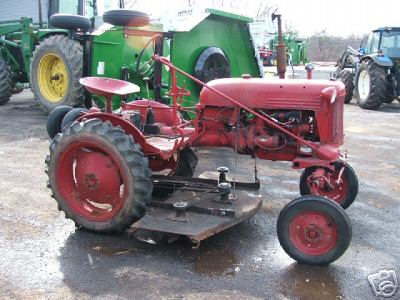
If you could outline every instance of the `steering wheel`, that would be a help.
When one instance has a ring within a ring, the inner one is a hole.
[[[155,43],[156,39],[161,38],[162,38],[162,34],[157,34],[153,36],[146,42],[146,43],[141,50],[137,58],[136,67],[136,73],[143,77],[150,77],[154,70],[155,61],[152,58],[153,54],[155,54]],[[152,53],[149,60],[142,62],[144,55],[145,51],[151,46],[152,48]]]

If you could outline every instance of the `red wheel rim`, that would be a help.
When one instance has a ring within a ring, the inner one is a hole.
[[[59,192],[67,204],[74,212],[88,220],[100,222],[112,219],[122,208],[126,198],[126,191],[127,175],[118,156],[110,149],[106,145],[93,141],[77,141],[69,144],[60,156],[56,167],[57,169],[56,176]]]
[[[326,171],[325,174],[326,177],[329,181],[330,185],[334,187],[332,190],[329,190],[325,187],[318,187],[316,195],[324,196],[334,201],[339,204],[343,204],[345,201],[349,191],[349,184],[346,177],[344,171],[339,182],[338,180],[340,172],[340,169],[333,171]],[[313,181],[313,175],[310,175],[308,182]]]
[[[337,230],[336,225],[329,216],[322,212],[310,211],[303,212],[295,216],[292,220],[289,227],[289,236],[291,241],[296,248],[307,255],[322,255],[327,253],[335,247],[337,240]]]

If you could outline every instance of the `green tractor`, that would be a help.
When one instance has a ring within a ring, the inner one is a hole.
[[[384,27],[371,32],[364,46],[362,41],[359,51],[349,46],[347,48],[338,62],[336,71],[334,76],[343,82],[346,88],[346,95],[345,102],[349,104],[354,94],[360,107],[364,109],[377,109],[384,103],[390,103],[395,99],[400,100],[400,27]]]
[[[162,82],[154,76],[157,67],[166,75],[168,70],[162,70],[161,65],[155,64],[149,59],[155,47],[165,56],[169,55],[172,62],[185,71],[204,81],[226,77],[238,77],[245,73],[255,77],[262,77],[262,68],[257,60],[248,25],[252,19],[215,10],[207,10],[198,16],[175,21],[172,27],[168,28],[154,22],[149,23],[149,16],[141,12],[123,9],[123,1],[115,1],[77,0],[73,1],[48,0],[48,20],[46,24],[41,19],[37,24],[30,19],[24,17],[18,22],[8,22],[0,25],[0,36],[5,36],[0,41],[0,79],[5,78],[0,85],[0,102],[7,102],[13,89],[20,83],[29,83],[39,105],[47,112],[56,107],[66,105],[76,107],[83,106],[90,107],[93,99],[99,106],[104,106],[104,99],[94,99],[85,93],[79,82],[80,77],[91,76],[107,77],[125,80],[140,85],[142,93],[131,96],[135,99],[122,99],[114,96],[113,107],[119,107],[121,101],[152,97],[159,101],[168,101],[167,92],[171,83],[167,80]],[[201,88],[192,82],[184,83],[184,77],[178,77],[179,84],[184,85],[192,93],[182,99],[182,106],[194,106]],[[75,9],[70,10],[72,1]],[[38,4],[39,12],[44,9]],[[52,15],[56,12],[69,13]]]
[[[0,6],[1,13],[0,20],[0,104],[4,104],[9,101],[12,93],[20,92],[26,84],[32,83],[32,89],[39,104],[47,112],[57,105],[64,104],[79,105],[84,91],[76,82],[82,75],[83,60],[81,43],[76,39],[74,32],[78,26],[92,26],[100,13],[110,9],[123,8],[123,0],[110,0],[102,1],[100,6],[97,1],[77,0],[72,1],[54,0],[40,0],[36,1],[22,0],[17,3],[9,1],[1,1]],[[73,25],[66,14],[64,20],[71,27],[63,29],[50,27],[49,22],[52,15],[57,13],[71,14],[91,17],[91,21],[83,17],[74,21],[79,23]]]

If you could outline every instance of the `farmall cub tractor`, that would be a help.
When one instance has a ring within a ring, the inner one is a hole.
[[[219,179],[192,178],[198,160],[192,147],[228,147],[241,154],[264,160],[291,161],[293,169],[304,169],[300,179],[300,197],[287,204],[280,213],[277,223],[277,233],[281,245],[291,257],[301,263],[324,265],[333,262],[345,252],[351,240],[351,226],[344,209],[351,205],[358,192],[358,180],[352,168],[342,160],[339,148],[343,142],[343,110],[345,91],[342,82],[309,80],[268,80],[244,75],[240,78],[216,79],[206,84],[176,67],[155,48],[155,53],[145,65],[154,69],[154,80],[162,81],[160,70],[162,66],[170,71],[171,89],[167,94],[171,101],[171,105],[148,99],[127,102],[125,96],[139,92],[140,87],[128,82],[109,78],[91,77],[82,78],[81,83],[91,94],[106,97],[106,109],[92,108],[67,124],[51,141],[50,154],[46,159],[49,186],[60,210],[78,226],[92,231],[109,233],[122,231],[130,227],[186,236],[198,246],[200,241],[254,215],[260,209],[262,200],[246,191],[260,188],[255,167],[255,181],[251,183],[231,181],[225,167],[218,167]],[[185,88],[177,86],[177,74],[184,76],[202,86],[198,104],[191,108],[181,106],[182,97],[190,93]],[[121,96],[122,102],[120,109],[112,111],[111,98],[116,95]],[[145,47],[160,40],[160,35],[154,34]],[[61,118],[54,118],[50,113],[49,122],[61,122]],[[195,116],[191,120],[183,118],[183,114]]]

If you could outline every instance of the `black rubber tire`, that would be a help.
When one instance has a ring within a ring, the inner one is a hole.
[[[40,43],[33,54],[30,76],[31,82],[31,87],[36,100],[43,110],[47,113],[56,107],[62,105],[66,105],[76,107],[82,105],[84,100],[84,90],[82,85],[80,85],[79,80],[82,76],[83,62],[83,49],[81,44],[77,41],[72,40],[63,35],[55,35],[47,38]],[[63,62],[67,70],[68,78],[68,85],[67,90],[63,97],[60,100],[53,102],[46,98],[40,89],[38,78],[39,67],[39,63],[44,56],[49,53],[53,53],[59,56]]]
[[[212,80],[219,78],[228,78],[231,76],[230,65],[229,61],[224,52],[220,48],[214,47],[209,47],[202,51],[197,60],[195,65],[194,72],[194,77],[206,83]]]
[[[344,164],[345,168],[342,176],[347,180],[349,187],[349,192],[347,196],[344,201],[340,205],[343,209],[347,209],[354,201],[358,194],[359,184],[357,176],[354,170],[348,163],[341,161],[335,163],[335,170],[339,171],[342,165]],[[311,167],[304,169],[300,177],[299,188],[301,196],[310,195],[310,191],[309,187],[307,183],[307,178],[315,171],[316,167]]]
[[[59,210],[64,212],[66,217],[72,219],[78,228],[82,227],[90,231],[110,233],[123,231],[131,226],[135,222],[144,216],[146,204],[151,200],[152,187],[151,172],[148,166],[148,160],[141,151],[139,145],[135,143],[131,136],[127,135],[121,128],[115,127],[109,122],[103,122],[98,119],[91,119],[80,123],[76,123],[69,127],[61,134],[57,134],[50,144],[50,154],[46,158],[46,173],[49,178],[48,186],[52,191],[52,197],[57,201]],[[56,181],[57,164],[65,148],[73,142],[89,138],[93,141],[97,141],[108,144],[108,146],[114,153],[130,173],[126,188],[128,196],[120,211],[111,219],[106,221],[96,222],[87,219],[80,215],[70,207],[60,194],[58,185]]]
[[[345,89],[346,94],[344,103],[346,103],[346,104],[351,102],[353,96],[354,86],[355,88],[354,81],[354,75],[348,70],[342,70],[339,75],[338,79],[344,83]]]
[[[175,176],[192,177],[195,171],[195,169],[198,163],[198,158],[196,154],[191,147],[187,147],[180,151],[179,156],[179,160],[177,168],[174,171],[171,175]]]
[[[53,27],[70,30],[74,30],[78,29],[87,30],[91,28],[92,26],[91,22],[89,18],[84,16],[69,14],[55,14],[50,17],[50,23],[51,27]]]
[[[46,129],[50,139],[54,138],[56,134],[61,132],[61,128],[62,121],[65,115],[73,109],[72,107],[68,106],[58,106],[51,111],[47,119]]]
[[[9,101],[11,96],[12,86],[13,88],[12,76],[11,71],[9,66],[4,60],[0,58],[0,105],[3,105]]]
[[[116,10],[110,10],[104,13],[103,17],[103,21],[112,25],[117,26],[125,26],[140,27],[148,25],[150,21],[149,15],[143,12],[139,11],[124,9],[118,9]]]
[[[168,175],[172,176],[193,177],[194,172],[198,162],[198,157],[191,147],[187,147],[180,151],[178,159],[178,164],[176,168]],[[154,187],[153,192],[153,196],[158,197],[166,196],[166,195],[170,194],[175,191],[170,188],[158,187]]]
[[[280,244],[287,254],[299,263],[311,265],[327,265],[338,259],[347,249],[351,241],[352,231],[350,221],[344,210],[336,203],[325,198],[318,196],[308,195],[296,199],[287,204],[280,213],[277,222],[277,233]],[[322,255],[310,255],[303,252],[292,243],[289,233],[290,224],[294,217],[301,213],[306,211],[321,212],[327,214],[335,224],[337,228],[337,241],[332,250]]]
[[[374,110],[380,107],[380,105],[386,102],[390,97],[388,94],[388,83],[386,77],[386,69],[376,64],[375,64],[373,60],[368,60],[362,62],[357,72],[355,83],[355,87],[357,91],[356,95],[358,104],[361,108],[370,110]],[[370,88],[368,96],[364,99],[361,99],[359,91],[359,78],[362,71],[368,72],[370,79]]]
[[[88,112],[88,109],[84,108],[73,108],[67,113],[65,115],[62,120],[61,125],[61,131],[62,131],[67,127],[71,125],[82,113]]]

